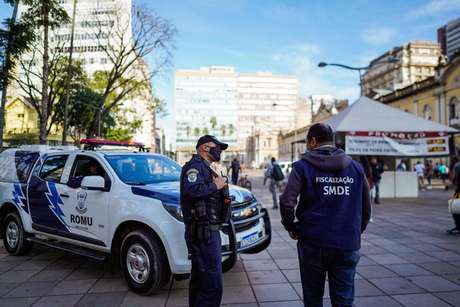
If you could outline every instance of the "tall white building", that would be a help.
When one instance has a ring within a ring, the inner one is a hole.
[[[92,78],[96,71],[110,71],[113,64],[104,48],[117,48],[130,45],[132,40],[132,0],[77,0],[75,16],[75,23],[73,57],[74,61],[80,61],[88,77]],[[143,125],[135,132],[133,140],[145,143],[150,148],[154,143],[154,116],[153,111],[149,109],[148,104],[153,99],[151,91],[145,91],[136,97],[130,97],[124,100],[120,109],[126,110],[127,117],[131,120],[141,120]],[[57,54],[68,56],[70,50],[71,32],[71,23],[61,25],[56,29],[50,31],[50,51],[51,57]],[[141,59],[127,71],[126,75],[148,76],[148,65]],[[40,48],[35,48],[24,56],[28,61],[33,62],[40,76],[42,66]],[[74,0],[58,0],[59,4],[67,11],[68,15],[72,17]],[[19,78],[26,78],[25,73],[19,69]],[[20,13],[28,8],[21,4],[19,8]],[[38,85],[42,81],[38,79],[33,81]]]
[[[249,137],[261,133],[275,141],[280,131],[286,131],[294,128],[298,93],[298,82],[296,78],[291,76],[277,76],[268,72],[260,73],[237,73],[233,67],[204,67],[198,70],[180,70],[175,73],[175,98],[176,148],[179,162],[186,160],[194,150],[197,138],[202,134],[211,133],[230,144],[230,155],[237,155],[243,159],[246,155]],[[277,154],[277,148],[272,154]],[[247,163],[253,162],[245,159]],[[270,147],[276,148],[276,144]]]

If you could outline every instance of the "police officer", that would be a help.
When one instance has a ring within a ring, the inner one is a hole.
[[[368,184],[362,166],[333,145],[334,134],[332,128],[325,124],[315,124],[309,130],[307,136],[307,150],[302,159],[294,163],[285,191],[280,197],[280,210],[282,218],[282,223],[292,239],[297,240],[298,253],[299,259],[304,302],[305,306],[322,306],[326,273],[328,278],[331,302],[333,307],[352,306],[354,298],[354,280],[357,264],[360,258],[359,251],[360,247],[361,233],[365,230],[370,218],[370,200]]]
[[[191,259],[192,265],[189,293],[189,307],[219,306],[221,301],[223,289],[221,257],[221,240],[219,231],[222,223],[228,222],[230,218],[230,205],[228,201],[228,186],[224,179],[210,168],[210,163],[220,161],[222,151],[227,149],[228,145],[219,141],[214,136],[206,135],[199,139],[196,146],[197,152],[183,167],[181,175],[181,206],[186,227],[185,238]]]

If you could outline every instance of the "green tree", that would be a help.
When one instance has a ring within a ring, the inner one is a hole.
[[[203,127],[203,134],[207,135],[208,133],[209,135],[209,130],[206,126],[204,129]]]
[[[200,128],[196,127],[193,129],[193,132],[195,137],[199,137],[200,135],[200,131],[201,133]]]
[[[47,124],[50,111],[49,108],[49,94],[48,89],[49,85],[50,69],[49,60],[50,56],[49,45],[49,31],[56,28],[60,25],[69,22],[69,17],[65,10],[59,5],[58,1],[54,0],[22,0],[27,7],[22,16],[25,23],[36,27],[38,31],[42,31],[42,35],[38,36],[42,39],[43,46],[42,59],[41,92],[41,99],[39,117],[40,127],[39,138],[39,142],[43,144],[47,143]]]
[[[217,120],[215,116],[212,116],[210,119],[211,128],[213,133],[215,133],[215,129],[217,126]]]
[[[11,18],[7,18],[3,22],[4,29],[0,29],[0,61],[1,65],[0,74],[0,90],[2,93],[0,107],[0,148],[3,147],[4,118],[8,87],[13,78],[13,72],[16,66],[16,62],[21,55],[30,49],[29,44],[34,40],[34,33],[32,27],[28,24],[22,21],[18,22],[16,21],[18,12],[19,0],[4,0],[4,2],[14,7]]]
[[[227,132],[227,126],[223,124],[220,126],[220,131],[222,136],[225,136]]]
[[[191,127],[187,125],[185,129],[186,131],[187,139],[190,139],[191,131]]]

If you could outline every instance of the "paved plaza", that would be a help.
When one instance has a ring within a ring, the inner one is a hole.
[[[380,307],[407,306],[425,307],[460,306],[460,236],[449,236],[444,232],[454,224],[447,210],[447,199],[451,193],[438,190],[424,192],[418,200],[383,200],[382,204],[375,207],[374,219],[363,238],[363,244],[356,282],[356,306]],[[128,291],[118,271],[112,271],[108,264],[89,261],[84,258],[36,246],[30,255],[23,257],[9,257],[1,245],[0,250],[0,306],[102,306],[187,306],[187,281],[173,282],[159,294],[149,297],[139,296]],[[224,291],[223,304],[231,306],[301,306],[301,287],[295,241],[291,240],[281,226],[278,211],[270,211],[274,230],[272,243],[268,250],[255,255],[242,255],[234,269],[224,275]],[[257,179],[255,193],[266,207],[271,207],[271,198]],[[330,306],[326,287],[325,306]]]

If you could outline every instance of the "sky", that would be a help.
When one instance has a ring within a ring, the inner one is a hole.
[[[169,115],[159,120],[169,133],[172,124],[174,71],[178,69],[196,69],[202,66],[220,65],[234,66],[238,72],[271,71],[275,74],[294,75],[298,77],[300,95],[304,97],[315,94],[330,94],[341,99],[355,100],[359,96],[358,73],[334,67],[317,68],[317,64],[322,61],[358,66],[367,65],[370,60],[390,49],[413,40],[427,40],[436,41],[436,30],[447,22],[460,16],[460,0],[354,0],[350,1],[340,0],[185,0],[178,1],[149,0],[136,0],[177,26],[173,65],[157,77],[153,82],[156,95],[165,100],[169,109]],[[3,2],[0,6],[0,18],[4,18],[11,11]]]

